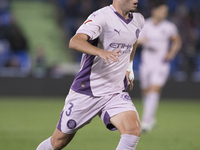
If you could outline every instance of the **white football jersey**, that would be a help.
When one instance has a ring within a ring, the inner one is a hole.
[[[147,41],[143,44],[142,57],[141,55],[142,61],[142,63],[146,65],[150,65],[153,66],[159,63],[163,63],[165,57],[169,49],[170,39],[171,36],[177,35],[178,30],[174,24],[166,20],[165,20],[160,23],[156,25],[153,22],[151,18],[150,18],[148,19],[147,19],[140,35],[139,39],[144,39]]]
[[[130,59],[130,55],[132,51],[133,45],[139,37],[139,34],[144,24],[144,17],[139,13],[130,13],[129,18],[127,20],[120,15],[115,9],[112,5],[111,5],[96,11],[90,15],[87,19],[80,27],[77,31],[77,33],[82,33],[86,34],[90,37],[89,41],[91,44],[107,51],[114,51],[118,49],[121,49],[119,58],[119,62],[112,62],[109,66],[101,57],[87,54],[83,54],[81,62],[81,68],[78,74],[77,74],[71,87],[72,90],[80,93],[92,96],[99,96],[111,94],[118,93],[122,92],[127,87],[127,82],[125,77],[128,66]]]

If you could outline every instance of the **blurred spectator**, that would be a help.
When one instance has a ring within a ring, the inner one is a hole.
[[[97,7],[100,8],[110,5],[112,2],[112,0],[101,0],[100,2],[99,0]]]
[[[5,32],[4,28],[0,25],[0,68],[4,67],[9,58],[9,43],[5,38]]]
[[[29,50],[28,46],[28,42],[27,39],[19,26],[15,24],[13,24],[9,26],[7,35],[6,37],[10,45],[11,53],[10,59],[7,63],[6,67],[17,67],[21,69],[23,71],[29,71],[30,69],[30,60],[28,50]]]
[[[47,74],[47,64],[46,55],[44,47],[40,46],[36,49],[36,54],[34,59],[33,61],[34,65],[33,70],[33,76],[39,78],[45,77]]]
[[[17,24],[14,19],[14,18],[10,9],[10,0],[0,0],[0,75],[3,76],[24,76],[28,74],[30,70],[31,66],[31,64],[28,49],[29,51],[27,39],[21,29]]]
[[[10,5],[9,0],[0,0],[0,25],[5,26],[9,25],[9,23],[10,25],[13,19],[12,15],[10,11]]]
[[[176,24],[179,30],[182,40],[183,45],[181,49],[176,58],[172,61],[171,66],[171,74],[178,72],[184,74],[189,77],[194,76],[193,74],[200,76],[200,10],[200,0],[166,0],[169,7],[169,15],[168,19]],[[0,0],[0,74],[2,71],[2,67],[6,68],[13,67],[24,70],[30,70],[31,65],[29,55],[27,40],[20,28],[16,24],[12,12],[10,8],[10,4],[11,0]],[[63,31],[64,35],[64,42],[66,43],[66,47],[68,47],[68,43],[70,38],[74,35],[77,29],[86,19],[90,13],[100,8],[111,4],[113,0],[99,0],[101,1],[91,0],[37,0],[40,1],[45,1],[43,2],[51,1],[54,3],[56,10],[56,18],[59,25]],[[138,9],[144,16],[146,18],[150,16],[150,9],[148,4],[149,0],[139,0]],[[135,59],[134,68],[137,74],[140,58],[140,47],[136,52]],[[70,51],[72,58],[75,62],[79,62],[81,57],[81,53],[74,51]]]
[[[181,64],[181,69],[189,74],[190,73],[194,71],[195,71],[196,67],[195,60],[194,62],[197,53],[197,49],[198,35],[197,29],[194,21],[195,21],[193,17],[194,12],[193,12],[188,8],[192,7],[189,5],[187,5],[191,7],[187,7],[187,6],[186,2],[182,2],[182,3],[178,5],[176,10],[175,12],[174,19],[177,23],[178,26],[181,31],[185,31],[184,32],[180,32],[182,39],[183,43],[182,52],[184,56],[183,61],[184,63]]]

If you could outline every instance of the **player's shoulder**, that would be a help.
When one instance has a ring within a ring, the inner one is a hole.
[[[177,32],[178,30],[176,24],[168,20],[164,20],[162,24],[163,28],[167,29],[169,32],[170,34],[172,31]]]
[[[135,23],[137,23],[137,24],[140,28],[141,29],[142,29],[145,23],[145,21],[144,16],[140,13],[137,12],[133,13],[133,21],[134,19]]]
[[[150,23],[152,23],[152,19],[150,17],[145,19],[145,24]]]
[[[89,21],[92,23],[92,22],[96,22],[98,24],[102,24],[103,25],[104,24],[106,19],[106,15],[109,9],[107,5],[106,7],[104,7],[95,11],[89,15],[89,16],[85,22],[85,23]]]
[[[106,15],[110,10],[109,6],[105,6],[105,7],[99,9],[93,12],[92,14],[98,15],[106,17]]]
[[[176,26],[175,23],[172,22],[168,20],[164,20],[163,23],[164,25],[169,26]]]

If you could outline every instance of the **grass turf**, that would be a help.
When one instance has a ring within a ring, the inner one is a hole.
[[[0,149],[5,150],[34,150],[40,142],[49,137],[53,133],[60,115],[60,113],[64,104],[64,98],[58,97],[53,98],[39,97],[14,97],[0,97],[0,116],[1,120],[0,125]],[[189,100],[185,101],[177,100],[161,100],[157,114],[158,126],[150,133],[142,134],[136,150],[195,150],[200,149],[199,139],[200,129],[200,121],[199,117],[200,111],[200,101]],[[80,130],[69,145],[63,149],[78,150],[114,150],[119,142],[120,134],[116,131],[108,131],[101,120],[97,116],[91,123]],[[142,105],[140,100],[135,100],[134,103],[141,115],[142,110]]]

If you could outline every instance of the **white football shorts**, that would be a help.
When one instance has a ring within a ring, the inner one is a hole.
[[[112,131],[116,130],[116,129],[110,122],[110,118],[113,116],[122,112],[129,111],[137,111],[128,93],[127,92],[123,92],[118,94],[109,95],[98,97],[93,97],[75,92],[71,90],[70,91],[66,98],[64,107],[62,112],[61,113],[59,121],[57,125],[57,129],[64,133],[68,134],[72,134],[85,125],[91,122],[91,121],[95,116],[99,115],[99,116],[105,124],[108,129]]]
[[[149,65],[141,64],[140,69],[140,83],[141,89],[144,89],[149,87],[153,85],[164,86],[164,85],[166,82],[167,81],[170,69],[170,65],[167,63],[162,63],[164,64],[154,65],[149,66],[151,65]]]

